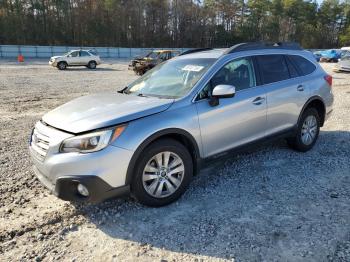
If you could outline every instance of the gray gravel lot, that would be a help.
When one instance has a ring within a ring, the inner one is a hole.
[[[74,98],[87,94],[113,90],[123,87],[135,77],[124,62],[109,61],[93,71],[83,68],[73,68],[66,71],[59,71],[48,66],[46,61],[29,61],[20,65],[15,62],[0,60],[0,261],[34,260],[39,261],[136,261],[223,261],[350,261],[350,74],[342,73],[334,74],[333,88],[336,100],[334,114],[322,129],[319,140],[314,149],[306,153],[298,153],[290,150],[282,140],[213,163],[194,179],[189,189],[179,201],[169,206],[158,209],[143,207],[129,199],[112,200],[98,205],[73,205],[55,198],[34,178],[28,153],[28,137],[34,124],[46,112]],[[324,64],[330,73],[332,64]]]

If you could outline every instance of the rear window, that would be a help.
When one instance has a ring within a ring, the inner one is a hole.
[[[306,75],[310,74],[316,70],[316,66],[312,63],[306,59],[300,56],[296,55],[289,55],[288,57],[299,70],[301,74],[302,75]]]
[[[261,77],[264,84],[267,84],[284,80],[289,79],[289,72],[288,67],[284,58],[283,55],[262,55],[256,57],[261,73]]]

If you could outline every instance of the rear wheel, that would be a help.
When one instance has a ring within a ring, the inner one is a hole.
[[[95,61],[90,61],[87,66],[89,69],[95,69],[97,65]]]
[[[163,206],[175,201],[185,192],[191,180],[193,173],[193,167],[192,158],[186,147],[175,140],[169,139],[163,139],[153,143],[145,149],[138,161],[135,171],[136,172],[131,187],[132,195],[142,204],[150,206]]]
[[[319,134],[320,126],[320,118],[318,112],[315,108],[307,108],[304,112],[299,121],[297,131],[295,136],[287,140],[289,145],[294,149],[298,151],[305,152],[309,150],[313,147],[317,140]]]
[[[60,62],[57,64],[57,68],[60,70],[65,70],[67,67],[67,63],[65,62]]]

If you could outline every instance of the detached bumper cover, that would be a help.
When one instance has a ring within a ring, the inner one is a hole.
[[[36,175],[42,184],[43,184],[56,196],[63,200],[96,203],[98,203],[110,198],[118,197],[128,195],[130,191],[130,187],[128,185],[115,188],[111,186],[99,177],[95,176],[65,176],[57,178],[53,183],[46,177],[34,166],[33,168]],[[78,184],[83,184],[87,188],[89,192],[89,196],[87,197],[82,196],[77,190]]]
[[[49,65],[55,67],[57,67],[57,62],[49,62]]]

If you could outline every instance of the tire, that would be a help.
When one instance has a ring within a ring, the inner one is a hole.
[[[186,190],[193,176],[193,161],[189,152],[185,146],[177,141],[172,139],[161,139],[148,146],[141,154],[134,171],[134,177],[131,186],[131,194],[141,204],[148,206],[158,207],[170,204],[178,199]]]
[[[89,69],[96,69],[97,64],[96,63],[95,61],[90,61],[87,66]]]
[[[65,62],[60,62],[57,64],[57,68],[60,70],[65,70],[67,67],[67,63]]]
[[[305,152],[313,148],[317,140],[319,134],[320,126],[320,117],[317,110],[314,108],[307,108],[303,113],[299,121],[296,133],[294,137],[287,139],[288,145],[295,150],[302,152]]]

